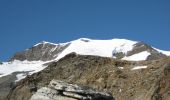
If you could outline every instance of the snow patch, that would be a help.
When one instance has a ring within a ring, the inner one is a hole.
[[[24,61],[15,60],[11,62],[3,62],[2,66],[1,64],[0,67],[0,73],[1,73],[0,77],[2,77],[13,73],[14,72],[21,72],[26,71],[24,72],[29,71],[30,71],[29,74],[30,75],[32,74],[40,71],[47,67],[47,66],[42,65],[46,62],[40,61],[28,61],[26,60]],[[20,78],[21,75],[20,74],[18,78]]]
[[[55,47],[50,50],[50,53],[55,51],[56,50],[58,46]]]
[[[43,44],[45,44],[58,45],[58,44],[53,43],[45,41],[42,41],[42,42],[35,44],[33,47],[37,46],[41,44],[45,45]]]
[[[134,55],[122,58],[122,60],[136,61],[146,60],[149,55],[151,55],[149,52],[145,51],[141,52],[137,54],[134,54]]]
[[[27,75],[23,73],[19,74],[16,75],[17,79],[17,80],[14,81],[17,82],[22,79],[24,79]]]
[[[131,69],[132,70],[144,69],[148,67],[147,66],[136,66]]]

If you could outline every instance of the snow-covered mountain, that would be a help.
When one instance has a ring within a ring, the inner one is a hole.
[[[32,47],[20,52],[18,52],[11,57],[8,62],[4,62],[0,63],[0,98],[8,94],[10,89],[11,89],[12,84],[14,84],[24,78],[28,75],[31,75],[40,71],[47,67],[48,65],[61,59],[65,56],[73,52],[80,55],[89,55],[105,57],[109,57],[115,59],[132,61],[153,60],[159,59],[161,58],[165,58],[170,55],[170,51],[165,51],[157,49],[145,43],[139,41],[135,41],[124,39],[99,40],[96,40],[84,38],[80,38],[80,39],[75,40],[65,43],[61,43],[57,44],[44,41],[34,45]]]
[[[72,52],[74,52],[81,55],[92,55],[105,57],[109,57],[118,58],[115,56],[122,55],[122,57],[118,57],[119,59],[136,61],[145,60],[148,58],[146,57],[153,55],[151,54],[156,54],[160,56],[170,55],[170,51],[165,51],[157,49],[146,44],[142,42],[137,41],[133,41],[124,39],[120,39],[102,40],[94,40],[85,38],[81,38],[76,40],[75,40],[65,43],[61,43],[57,44],[43,41],[24,51],[16,53],[10,60],[21,60],[21,61],[25,60],[32,61],[36,61],[40,60],[43,61],[47,61],[56,59],[57,60]]]
[[[111,57],[115,59],[119,59],[132,61],[151,60],[162,58],[163,58],[170,55],[170,52],[157,49],[146,44],[142,42],[128,40],[126,39],[121,39],[101,40],[96,40],[84,38],[80,38],[80,39],[75,40],[65,43],[61,43],[57,44],[43,41],[37,44],[30,48],[23,51],[17,53],[12,56],[9,62],[3,62],[3,63],[0,67],[0,77],[8,75],[13,73],[14,72],[19,72],[20,74],[16,75],[17,79],[21,79],[25,77],[27,74],[29,75],[39,71],[45,68],[49,62],[56,61],[62,58],[68,54],[74,52],[81,55],[91,55],[105,57]]]
[[[104,57],[111,57],[120,59],[124,60],[137,61],[150,59],[151,55],[153,60],[154,59],[165,57],[165,55],[170,55],[170,52],[166,51],[159,50],[152,47],[146,44],[141,42],[128,40],[124,39],[120,39],[104,40],[95,40],[84,38],[83,38],[69,42],[70,44],[69,46],[60,53],[56,59],[57,60],[72,52],[74,52],[81,55],[92,55]]]

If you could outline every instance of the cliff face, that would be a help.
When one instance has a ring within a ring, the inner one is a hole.
[[[11,91],[7,98],[9,100],[29,100],[34,93],[35,95],[37,91],[43,87],[48,87],[50,81],[54,79],[57,80],[61,80],[73,84],[77,84],[82,86],[86,86],[90,87],[99,91],[103,91],[112,94],[115,100],[127,100],[127,98],[130,100],[169,100],[170,98],[170,58],[156,60],[148,61],[140,61],[136,62],[128,61],[117,60],[109,58],[100,57],[94,56],[83,56],[73,53],[68,55],[56,62],[51,63],[48,67],[41,71],[30,76],[28,76],[24,79],[17,83],[15,87]]]
[[[154,60],[168,57],[166,55],[158,51],[149,45],[145,43],[141,42],[139,42],[135,44],[132,50],[127,53],[127,56],[131,56],[135,54],[137,54],[141,52],[146,51],[150,53],[150,54],[147,58],[146,60]]]
[[[37,61],[39,60],[44,61],[48,61],[56,58],[59,54],[60,53],[67,47],[69,46],[69,42],[68,44],[54,44],[46,42],[42,42],[26,50],[19,52],[15,54],[11,57],[10,61],[14,60],[18,60],[22,61],[26,60],[31,61]]]

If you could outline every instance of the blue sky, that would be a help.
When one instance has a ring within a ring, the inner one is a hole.
[[[95,39],[101,39],[124,38],[134,40],[143,41],[158,48],[165,50],[170,50],[170,45],[169,47],[170,39],[170,0],[0,0],[0,60],[5,61],[9,59],[15,52],[23,50],[30,47],[35,44],[43,40],[56,43],[60,42],[64,42],[72,40],[83,37]]]

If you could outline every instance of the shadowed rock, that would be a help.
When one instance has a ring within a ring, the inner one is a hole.
[[[24,61],[22,60],[35,61],[39,61],[37,60],[46,61],[51,60],[57,57],[59,53],[63,51],[65,48],[69,46],[69,42],[68,44],[61,44],[63,45],[58,44],[54,44],[46,42],[42,42],[24,51],[19,52],[15,54],[14,55],[10,60],[10,61],[15,60],[19,60]]]

